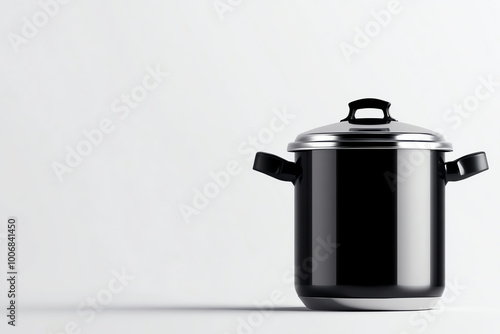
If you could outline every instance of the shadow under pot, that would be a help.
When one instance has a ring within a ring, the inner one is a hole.
[[[452,150],[452,146],[441,135],[426,129],[396,121],[389,114],[390,102],[369,98],[349,103],[349,116],[338,123],[318,128],[301,134],[288,147],[288,151],[295,152],[295,162],[290,162],[271,154],[260,152],[256,154],[253,168],[276,179],[293,182],[295,189],[295,285],[298,295],[308,308],[327,310],[417,310],[433,308],[444,291],[445,278],[444,263],[445,184],[449,181],[462,180],[488,169],[488,163],[484,152],[470,154],[451,162],[445,162],[444,153]],[[364,108],[374,108],[383,110],[383,118],[356,118],[356,110]]]

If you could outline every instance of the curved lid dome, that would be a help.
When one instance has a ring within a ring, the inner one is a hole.
[[[340,122],[313,129],[298,135],[295,141],[288,145],[288,151],[314,150],[319,149],[370,148],[375,149],[379,148],[388,149],[426,149],[448,151],[452,151],[452,145],[440,134],[424,128],[396,121],[389,114],[390,102],[369,98],[355,101],[349,103],[350,110],[348,116]],[[364,108],[374,108],[384,110],[384,118],[355,118],[356,110]]]

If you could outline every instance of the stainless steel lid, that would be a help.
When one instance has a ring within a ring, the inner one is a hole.
[[[423,149],[447,151],[452,151],[452,146],[442,135],[431,130],[399,122],[391,117],[389,113],[390,103],[379,99],[366,98],[349,103],[349,115],[340,122],[310,130],[297,136],[296,140],[288,145],[288,151],[295,151],[325,149],[414,149]],[[356,118],[355,114],[358,109],[371,108],[381,109],[384,113],[384,118]]]

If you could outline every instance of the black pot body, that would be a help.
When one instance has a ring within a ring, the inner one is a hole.
[[[327,149],[296,152],[296,162],[302,173],[295,183],[295,284],[298,295],[304,297],[347,298],[394,298],[437,297],[442,295],[444,288],[444,213],[445,170],[442,151],[409,149]]]

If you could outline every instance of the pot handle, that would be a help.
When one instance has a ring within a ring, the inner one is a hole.
[[[389,110],[391,103],[383,100],[372,98],[366,98],[362,99],[356,100],[349,103],[349,113],[347,117],[340,121],[347,121],[352,124],[386,124],[396,120],[389,115]],[[363,118],[357,119],[355,116],[356,111],[359,109],[365,109],[367,108],[381,109],[384,114],[384,118]]]
[[[475,175],[481,172],[488,170],[489,168],[485,152],[478,152],[469,154],[453,161],[445,163],[446,177],[446,181],[459,181]]]
[[[296,163],[288,161],[277,156],[268,153],[262,152],[257,152],[255,158],[253,168],[255,170],[282,181],[289,181],[294,184],[297,179],[301,174],[301,169]]]

